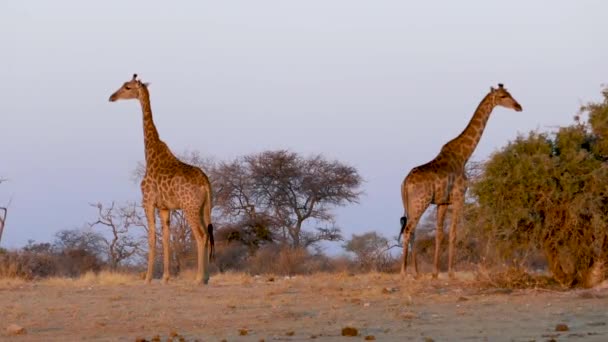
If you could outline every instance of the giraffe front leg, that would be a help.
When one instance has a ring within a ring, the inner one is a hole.
[[[149,245],[148,258],[147,271],[146,273],[145,282],[149,284],[151,282],[153,275],[155,259],[156,238],[155,221],[155,209],[153,205],[148,205],[144,204],[144,208],[148,226],[148,239]]]
[[[166,209],[159,209],[159,215],[161,220],[162,230],[163,254],[163,281],[166,285],[170,278],[170,210]]]

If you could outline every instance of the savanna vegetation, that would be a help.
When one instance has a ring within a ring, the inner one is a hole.
[[[508,269],[521,280],[539,272],[547,274],[564,287],[591,286],[606,278],[606,265],[608,258],[608,91],[606,87],[600,101],[584,105],[571,124],[553,132],[533,131],[518,137],[491,155],[486,161],[468,163],[470,183],[465,215],[459,234],[457,268],[501,272]],[[335,225],[334,208],[356,203],[362,193],[363,178],[356,169],[342,162],[329,160],[320,155],[306,157],[294,152],[280,150],[263,152],[220,162],[204,158],[194,151],[181,155],[181,159],[201,167],[210,177],[214,191],[214,223],[217,227],[217,258],[213,264],[214,272],[238,271],[253,274],[305,274],[317,272],[397,272],[401,249],[395,237],[386,237],[375,231],[344,237],[342,228]],[[142,238],[150,228],[160,233],[159,227],[147,227],[138,203],[91,204],[91,220],[80,229],[58,231],[53,242],[32,242],[18,250],[0,250],[0,276],[28,278],[55,276],[77,276],[90,271],[109,270],[138,271],[145,266],[146,244]],[[172,213],[171,264],[173,273],[179,273],[195,265],[194,239],[180,211]],[[429,215],[419,224],[416,244],[420,261],[430,261],[433,248],[433,215]],[[330,257],[323,252],[322,242],[340,241],[345,254]],[[144,167],[140,163],[132,174],[136,183],[143,177]],[[156,269],[160,272],[160,251]]]

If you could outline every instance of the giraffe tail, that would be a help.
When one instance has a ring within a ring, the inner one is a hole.
[[[208,224],[207,229],[209,235],[210,243],[210,247],[209,258],[212,262],[215,258],[215,251],[214,238],[213,231],[214,229],[212,223]]]
[[[407,218],[406,216],[402,216],[400,219],[401,228],[400,231],[398,238],[398,241],[400,241],[402,235],[403,235],[407,222]]]
[[[215,258],[215,250],[214,237],[213,232],[214,228],[211,222],[211,209],[212,205],[211,190],[206,191],[206,202],[200,209],[200,217],[203,229],[206,228],[207,230],[207,235],[209,238],[210,247],[209,254],[209,258],[212,262]],[[207,226],[205,227],[206,222]]]

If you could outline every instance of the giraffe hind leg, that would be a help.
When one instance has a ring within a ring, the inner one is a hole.
[[[439,262],[441,253],[441,245],[443,238],[444,231],[443,233],[445,215],[447,211],[448,205],[442,204],[437,206],[437,217],[435,237],[435,242],[434,265],[434,270],[432,276],[434,279],[438,278],[439,270]]]
[[[162,234],[163,256],[163,282],[168,284],[170,277],[170,225],[170,211],[167,209],[160,209],[159,212],[162,228]]]

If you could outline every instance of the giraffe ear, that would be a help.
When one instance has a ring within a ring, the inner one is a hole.
[[[142,84],[147,88],[149,87],[150,83],[149,82],[146,82]]]
[[[496,91],[495,87],[494,89],[493,86],[490,87],[490,92],[492,93]]]

